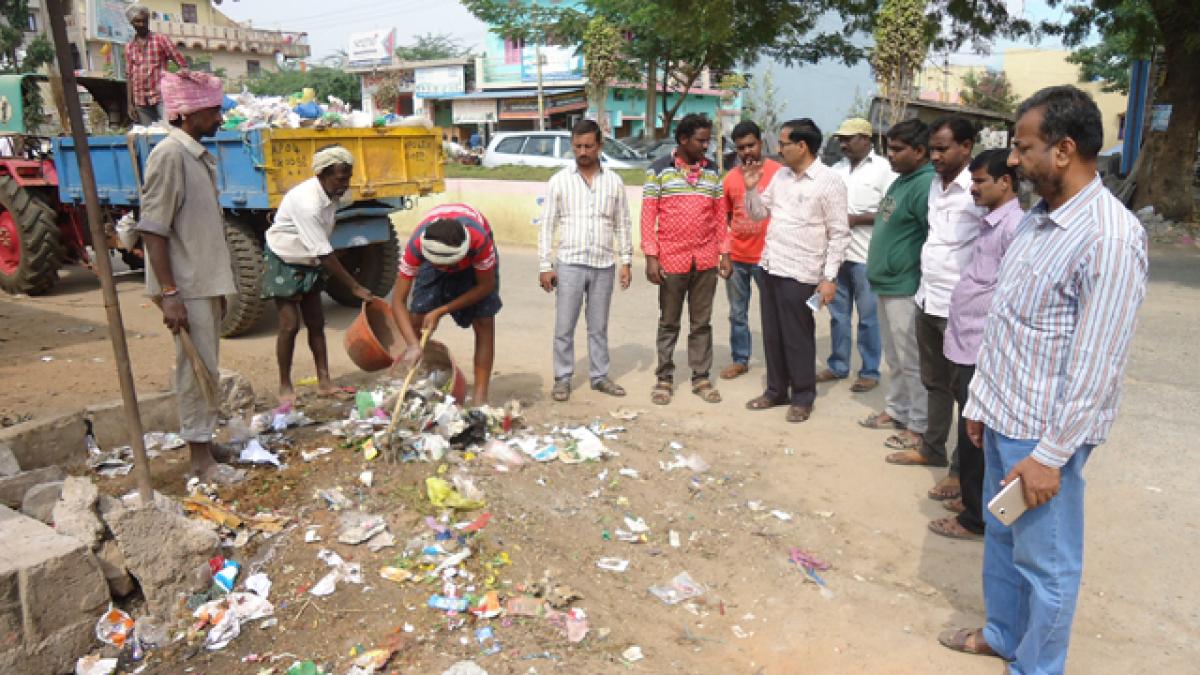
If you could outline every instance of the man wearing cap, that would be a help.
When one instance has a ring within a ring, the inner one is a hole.
[[[365,302],[372,299],[372,293],[361,285],[343,266],[331,246],[329,238],[336,224],[336,214],[341,199],[348,189],[353,171],[353,155],[342,146],[331,145],[316,151],[312,161],[314,175],[286,193],[266,234],[265,260],[261,297],[274,300],[278,309],[279,323],[276,352],[280,378],[279,401],[285,405],[294,402],[295,394],[290,375],[296,338],[302,321],[308,333],[308,342],[315,361],[319,395],[332,395],[338,392],[330,378],[325,337],[321,293],[330,275]]]
[[[438,206],[428,212],[409,239],[402,256],[392,301],[400,329],[409,347],[401,360],[412,365],[420,358],[418,333],[434,332],[443,316],[449,314],[460,327],[472,327],[475,335],[473,404],[477,406],[486,405],[494,356],[495,318],[502,306],[499,294],[498,256],[489,223],[479,211],[465,204],[458,203]]]
[[[818,383],[848,378],[850,372],[852,336],[852,308],[857,305],[858,321],[857,327],[858,351],[863,364],[850,388],[854,392],[866,392],[875,388],[880,380],[881,339],[876,307],[876,298],[867,278],[867,254],[878,207],[896,175],[886,159],[875,153],[872,145],[873,131],[869,121],[861,118],[847,118],[834,134],[845,157],[832,167],[844,179],[848,194],[848,214],[851,236],[844,261],[838,269],[836,297],[829,307],[831,318],[831,352],[827,362],[828,367],[817,373]]]
[[[182,72],[188,69],[187,61],[171,41],[165,36],[149,31],[150,12],[147,7],[135,4],[126,8],[126,16],[136,35],[125,47],[125,57],[127,92],[130,116],[136,124],[149,125],[162,119],[162,96],[160,90],[160,81],[170,61],[174,62]]]
[[[164,323],[175,336],[176,354],[174,385],[180,412],[180,435],[189,445],[192,473],[203,480],[227,483],[240,480],[240,472],[215,462],[212,451],[212,438],[217,422],[217,411],[209,407],[191,363],[182,349],[179,332],[188,332],[211,379],[218,380],[218,351],[220,327],[225,309],[225,296],[236,293],[229,250],[226,243],[223,217],[216,184],[216,160],[199,141],[216,133],[222,123],[221,104],[225,93],[219,78],[195,72],[184,75],[166,74],[162,81],[163,102],[172,129],[147,158],[140,202],[140,217],[136,227],[143,237],[146,255],[146,291],[161,307]]]

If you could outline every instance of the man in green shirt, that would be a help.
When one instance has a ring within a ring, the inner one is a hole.
[[[868,252],[867,275],[872,288],[879,297],[878,310],[885,359],[890,369],[885,411],[870,416],[859,424],[871,428],[900,430],[884,443],[894,450],[920,448],[927,424],[927,393],[922,383],[915,322],[918,309],[914,299],[921,278],[921,253],[928,231],[928,194],[935,173],[928,160],[928,127],[916,118],[894,124],[888,132],[888,158],[893,170],[899,174],[880,203]]]

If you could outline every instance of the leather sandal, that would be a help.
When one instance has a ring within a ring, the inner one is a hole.
[[[671,402],[673,394],[673,386],[671,382],[659,380],[655,385],[651,394],[651,402],[657,405],[666,405]]]
[[[1000,657],[987,643],[982,634],[982,629],[972,629],[961,628],[946,630],[939,634],[938,639],[939,643],[950,649],[964,653],[983,656]]]
[[[712,384],[708,379],[702,379],[694,382],[692,386],[692,392],[698,396],[704,401],[710,403],[719,403],[722,399],[720,393]]]

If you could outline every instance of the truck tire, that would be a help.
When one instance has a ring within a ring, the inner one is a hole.
[[[256,234],[250,225],[242,222],[227,220],[225,225],[226,237],[230,252],[237,294],[232,296],[227,296],[227,309],[221,328],[221,337],[233,337],[244,333],[253,327],[262,314],[264,302],[260,297],[263,267],[263,250]]]
[[[353,277],[375,295],[382,298],[388,295],[394,287],[399,265],[400,245],[394,230],[390,230],[389,240],[370,244],[366,246],[344,249],[338,252],[339,259]],[[329,279],[326,291],[330,297],[343,306],[358,307],[362,304],[345,286],[333,279]]]
[[[11,176],[0,176],[0,288],[10,293],[23,293],[29,295],[39,295],[49,292],[58,280],[58,272],[65,258],[66,251],[63,245],[55,211],[41,199],[22,187]]]

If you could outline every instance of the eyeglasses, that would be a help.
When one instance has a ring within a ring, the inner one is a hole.
[[[799,142],[783,141],[782,140],[778,143],[781,150],[785,147],[796,145],[799,145]]]

